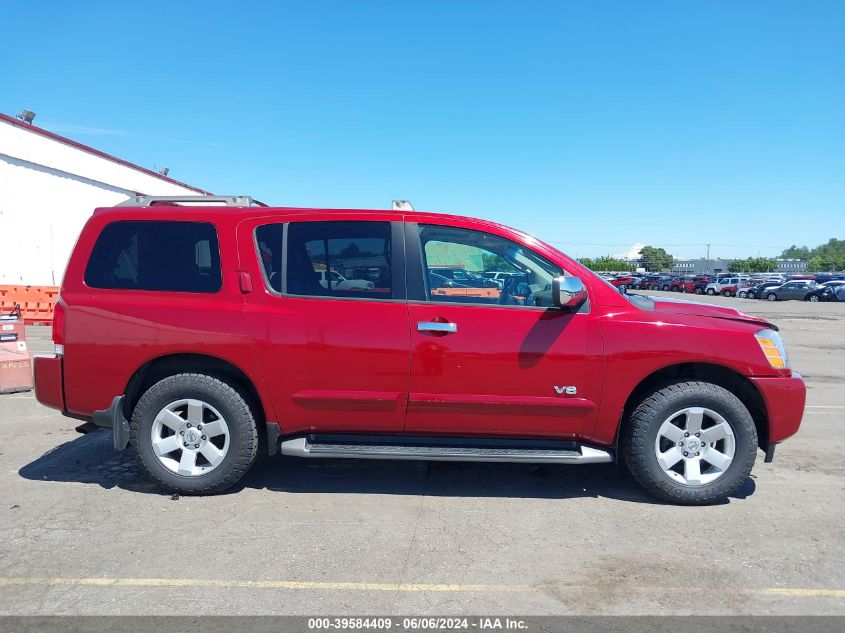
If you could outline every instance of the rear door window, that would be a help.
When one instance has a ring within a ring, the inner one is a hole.
[[[401,282],[395,279],[397,265],[401,265],[401,261],[394,261],[391,223],[379,221],[298,221],[287,224],[286,252],[282,253],[283,229],[281,224],[259,226],[256,230],[256,239],[266,278],[271,289],[278,293],[303,296],[372,299],[404,299]]]
[[[85,272],[85,284],[93,288],[183,292],[211,293],[219,291],[222,285],[219,247],[216,229],[213,224],[200,222],[160,221],[119,221],[108,224],[97,239]]]

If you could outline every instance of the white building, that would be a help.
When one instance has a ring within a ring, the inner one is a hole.
[[[159,195],[211,195],[207,191],[190,186],[6,115],[0,114],[0,285],[59,285],[72,249],[82,227],[96,207],[112,206],[136,194]]]

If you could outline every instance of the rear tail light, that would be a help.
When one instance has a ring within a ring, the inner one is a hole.
[[[64,355],[64,336],[65,314],[65,305],[60,296],[54,307],[54,312],[52,338],[54,345],[54,353],[57,355]]]

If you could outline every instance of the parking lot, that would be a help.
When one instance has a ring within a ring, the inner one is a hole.
[[[758,459],[751,482],[729,503],[711,507],[677,507],[654,502],[619,468],[606,464],[581,467],[269,458],[253,470],[245,485],[219,497],[172,499],[141,479],[130,452],[114,453],[109,432],[77,435],[74,421],[38,405],[31,393],[0,396],[0,614],[656,614],[845,614],[845,437],[845,303],[768,302],[733,298],[686,296],[764,316],[780,327],[795,369],[805,375],[808,388],[807,408],[800,434],[778,447],[773,464]],[[36,353],[50,348],[48,329],[29,327],[30,347]]]

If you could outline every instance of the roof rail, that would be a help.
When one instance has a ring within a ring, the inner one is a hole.
[[[148,207],[156,204],[167,203],[179,204],[180,203],[192,204],[197,203],[216,203],[220,206],[234,206],[238,207],[251,206],[267,206],[267,205],[248,196],[166,196],[144,195],[136,195],[114,206],[119,207]]]

